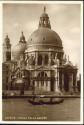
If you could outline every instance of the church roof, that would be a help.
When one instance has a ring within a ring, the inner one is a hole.
[[[45,9],[44,7],[44,11],[40,17],[40,19],[38,29],[33,32],[29,38],[28,43],[28,48],[31,46],[40,46],[38,47],[42,46],[41,47],[47,46],[47,48],[49,48],[56,47],[54,48],[60,47],[62,49],[63,48],[62,45],[62,41],[57,33],[51,29],[51,26],[50,21],[48,15],[45,10]]]
[[[23,32],[22,32],[19,43],[15,46],[12,52],[13,58],[16,60],[20,59],[20,55],[23,54],[26,48],[26,43],[25,36],[23,34]]]
[[[38,45],[36,46],[40,45],[43,46],[41,45],[46,46],[46,45],[50,46],[51,49],[53,46],[57,47],[61,47],[62,49],[62,42],[58,34],[54,31],[48,28],[41,27],[39,28],[31,34],[31,35],[28,41],[28,47],[34,45]]]

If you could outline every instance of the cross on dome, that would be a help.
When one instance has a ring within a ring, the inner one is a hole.
[[[22,34],[23,37],[23,31],[21,32]]]
[[[23,30],[21,33],[20,41],[21,43],[25,43],[26,41],[25,42],[25,37],[23,33]]]
[[[46,11],[46,6],[44,6],[44,14]]]

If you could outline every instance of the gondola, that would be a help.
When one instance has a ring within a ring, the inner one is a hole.
[[[46,105],[59,104],[61,103],[65,100],[62,98],[45,98],[45,96],[43,97],[41,96],[43,95],[36,97],[33,98],[33,97],[30,99],[28,99],[28,102],[34,105],[39,105],[48,104]]]

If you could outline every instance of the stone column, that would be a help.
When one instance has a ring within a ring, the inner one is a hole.
[[[57,68],[55,68],[55,84],[54,82],[55,86],[54,84],[55,89],[53,90],[57,91],[57,87],[58,89],[57,84]]]
[[[48,81],[46,81],[46,90],[47,92]]]
[[[74,73],[74,80],[75,78],[74,82],[75,86],[75,91],[78,92],[77,85],[77,73]]]
[[[50,91],[50,81],[46,81],[48,82],[47,85],[47,91]]]
[[[51,65],[51,52],[49,50],[49,60],[48,64]]]
[[[57,83],[59,89],[59,67],[57,67],[57,79],[58,77]]]
[[[59,91],[58,90],[57,79],[55,81],[55,92]]]
[[[37,67],[38,63],[38,52],[35,52],[35,64]]]
[[[26,58],[27,67],[29,67],[29,60],[28,53],[27,53],[25,58]]]
[[[42,58],[42,64],[44,67],[45,63],[45,55],[43,53]]]
[[[39,89],[41,89],[41,81],[38,82],[39,86]]]
[[[44,81],[44,90],[47,91],[46,88],[46,81]]]
[[[64,74],[62,72],[62,91],[64,91]]]
[[[77,83],[77,73],[75,77],[76,77],[76,82],[75,80],[76,84],[75,83],[76,87],[75,89],[77,90],[75,91],[78,92]]]
[[[72,92],[73,92],[73,74],[69,74],[69,91]]]
[[[55,73],[55,77],[56,79],[54,84],[55,88],[55,90],[54,88],[55,92],[59,92],[60,91],[59,88],[59,72],[56,66]]]
[[[37,81],[35,81],[35,87],[37,87]]]

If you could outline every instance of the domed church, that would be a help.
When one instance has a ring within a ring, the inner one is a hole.
[[[62,41],[60,37],[56,32],[52,30],[51,25],[48,14],[46,12],[46,7],[44,7],[44,10],[41,16],[40,17],[38,28],[33,32],[27,42],[23,33],[23,31],[20,38],[19,43],[15,46],[13,50],[11,50],[11,47],[10,40],[7,35],[6,37],[3,46],[3,51],[4,55],[3,62],[3,90],[7,90],[18,91],[22,90],[24,95],[26,91],[27,92],[34,91],[35,93],[52,92],[75,92],[77,87],[77,67],[72,64],[70,60],[69,62],[69,58],[67,59],[63,49]],[[6,71],[8,71],[9,75],[7,77]],[[12,56],[13,59],[11,59],[11,54]]]

